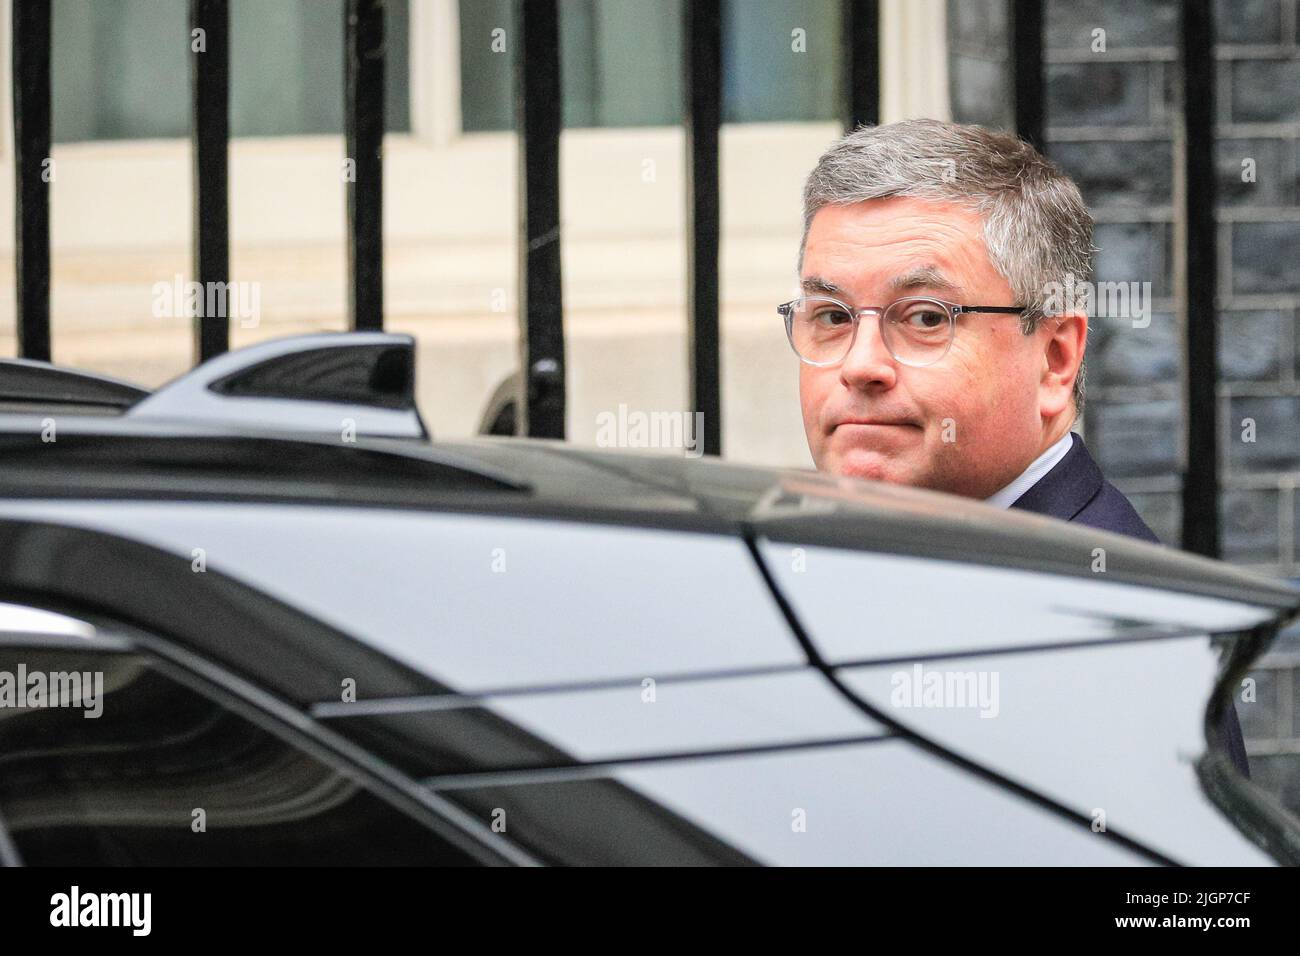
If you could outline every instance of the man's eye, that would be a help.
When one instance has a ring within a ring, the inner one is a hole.
[[[814,320],[818,325],[829,328],[835,328],[852,323],[852,317],[842,309],[824,309],[815,313]]]
[[[919,308],[910,311],[904,316],[904,321],[912,330],[921,331],[928,331],[941,328],[949,321],[946,313],[926,308]]]

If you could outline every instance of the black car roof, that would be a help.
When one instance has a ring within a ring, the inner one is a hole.
[[[33,416],[0,415],[0,496],[311,502],[436,509],[738,534],[792,544],[894,553],[1088,576],[1098,548],[1105,548],[1107,578],[1217,596],[1284,609],[1300,608],[1300,592],[1278,580],[1171,549],[1022,512],[996,510],[974,501],[940,493],[800,471],[739,465],[721,461],[598,449],[536,439],[485,438],[456,442],[363,438],[346,445],[327,435],[223,430],[210,426],[191,429],[100,417],[60,418],[57,441],[43,444]]]

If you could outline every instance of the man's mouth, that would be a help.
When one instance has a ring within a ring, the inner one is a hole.
[[[899,420],[872,418],[852,418],[840,421],[835,425],[835,429],[847,426],[871,428],[920,428],[915,422]]]

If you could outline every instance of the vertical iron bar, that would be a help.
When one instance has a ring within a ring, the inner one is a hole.
[[[18,356],[47,361],[51,358],[50,323],[50,262],[49,183],[52,179],[51,148],[51,6],[49,0],[15,0],[12,9],[12,61],[15,157],[15,227],[16,289]]]
[[[212,287],[208,284],[229,282],[228,147],[229,135],[229,0],[190,0],[193,230],[192,247],[192,267],[194,278],[204,290]],[[199,363],[229,350],[229,317],[225,314],[208,315],[204,307],[194,321],[194,354]],[[204,304],[214,298],[204,295]]]
[[[565,433],[566,402],[560,228],[560,140],[562,117],[558,0],[517,0],[515,103],[518,135],[519,297],[521,392],[516,423],[520,435],[562,439]]]
[[[685,7],[685,111],[687,166],[687,244],[689,381],[691,410],[703,414],[703,453],[721,455],[721,425],[719,287],[720,210],[719,191],[719,132],[722,114],[722,18],[720,0],[687,0]]]
[[[1185,225],[1183,263],[1185,315],[1186,461],[1182,491],[1182,549],[1210,557],[1220,556],[1217,406],[1217,277],[1215,135],[1214,26],[1211,0],[1186,0],[1180,6],[1180,64],[1182,76],[1183,173],[1182,214]]]
[[[879,0],[842,0],[841,9],[843,21],[841,35],[842,102],[841,113],[846,131],[851,131],[862,125],[878,125],[880,117]]]
[[[1014,91],[1015,127],[1018,137],[1042,152],[1045,148],[1044,118],[1045,110],[1045,83],[1043,49],[1044,11],[1043,0],[1013,0],[1011,49]]]
[[[384,0],[346,0],[344,45],[346,157],[350,161],[345,172],[347,208],[348,303],[350,327],[355,330],[383,330],[382,147],[385,124],[385,49]]]

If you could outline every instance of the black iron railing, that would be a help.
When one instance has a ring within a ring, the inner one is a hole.
[[[518,155],[519,265],[519,342],[521,375],[516,420],[519,434],[548,438],[564,438],[566,406],[560,227],[560,138],[562,119],[558,0],[534,0],[516,5],[519,45],[516,57],[516,118],[519,135]]]
[[[1182,498],[1182,548],[1211,557],[1220,556],[1217,401],[1217,285],[1216,174],[1214,160],[1215,72],[1212,0],[1185,0],[1180,6],[1180,47],[1183,87],[1182,131],[1184,148],[1179,152],[1182,165],[1181,219],[1184,225],[1182,257],[1182,297],[1185,307],[1185,420]]]
[[[841,58],[842,98],[841,112],[845,129],[850,131],[862,125],[877,125],[880,120],[880,81],[879,0],[842,0]]]
[[[346,194],[349,325],[354,330],[383,330],[382,147],[384,128],[385,27],[383,0],[345,0],[344,63],[346,156],[344,175]]]
[[[1044,125],[1045,105],[1044,101],[1045,81],[1043,62],[1044,30],[1043,0],[1013,0],[1011,11],[1011,27],[1012,75],[1015,128],[1019,137],[1041,151],[1045,151]]]
[[[702,414],[703,436],[695,436],[705,454],[721,454],[721,346],[719,316],[720,195],[719,140],[722,112],[722,0],[693,0],[684,5],[684,43],[687,219],[688,345],[690,408]]]
[[[12,56],[15,158],[16,298],[16,326],[19,357],[49,361],[51,353],[49,297],[50,287],[49,163],[51,154],[51,8],[48,0],[34,2],[14,1],[12,9]]]
[[[229,283],[229,221],[228,180],[230,31],[228,0],[190,0],[193,230],[192,252],[194,280],[209,289],[209,283]],[[194,354],[202,362],[229,349],[229,324],[225,314],[209,314],[206,308],[194,321]]]

